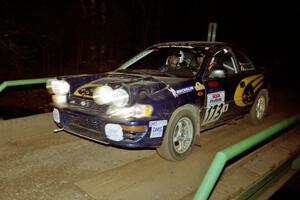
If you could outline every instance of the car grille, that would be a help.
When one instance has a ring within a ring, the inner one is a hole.
[[[75,114],[67,112],[63,112],[64,120],[64,128],[68,131],[73,132],[76,134],[93,139],[100,141],[106,140],[105,139],[104,132],[104,128],[103,122],[102,122],[94,117],[87,116],[78,114]]]
[[[101,106],[97,104],[91,99],[84,98],[80,97],[71,96],[68,98],[68,102],[71,107],[76,107],[80,109],[87,110],[85,111],[90,111],[94,113],[97,112],[102,112],[100,113],[106,112],[107,108],[107,106],[105,105],[101,105]]]
[[[109,140],[106,138],[104,129],[106,122],[94,116],[86,114],[83,114],[79,112],[76,112],[65,110],[60,112],[63,119],[62,124],[65,130],[73,133],[77,135],[101,142],[107,143]],[[138,141],[140,140],[145,136],[146,132],[142,133],[128,132],[124,131],[124,138],[123,142],[129,143],[133,143]]]

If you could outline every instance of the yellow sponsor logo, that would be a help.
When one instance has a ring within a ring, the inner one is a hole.
[[[205,88],[205,86],[199,82],[196,82],[195,85],[195,90],[198,91],[206,89]]]
[[[234,95],[234,101],[237,106],[243,107],[252,104],[254,100],[254,95],[258,89],[262,86],[264,81],[264,76],[261,74],[257,74],[259,75],[255,75],[247,77],[241,80],[236,89]]]
[[[74,96],[83,97],[89,98],[93,98],[93,92],[95,88],[101,86],[100,84],[86,84],[82,86],[77,89],[73,94]]]

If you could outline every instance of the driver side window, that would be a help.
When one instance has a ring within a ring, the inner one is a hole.
[[[207,77],[210,78],[220,78],[229,77],[237,73],[237,68],[232,55],[227,49],[223,49],[216,52],[209,63],[206,73]]]

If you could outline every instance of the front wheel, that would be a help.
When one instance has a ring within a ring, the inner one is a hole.
[[[195,134],[197,127],[197,116],[194,112],[191,107],[183,106],[175,111],[172,115],[170,119],[164,136],[162,145],[157,149],[158,154],[162,157],[168,160],[174,161],[181,160],[185,159],[191,152],[192,147],[194,142]]]

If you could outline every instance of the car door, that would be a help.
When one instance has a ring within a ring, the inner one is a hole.
[[[232,110],[236,110],[239,114],[243,114],[248,113],[251,107],[255,100],[256,96],[262,87],[266,87],[265,83],[265,78],[263,73],[257,70],[251,61],[244,53],[237,49],[233,49],[235,58],[239,71],[239,82],[235,90],[234,91],[234,104],[232,104]]]
[[[239,71],[234,57],[231,49],[227,48],[223,48],[216,50],[212,57],[211,57],[203,76],[203,83],[204,81],[206,95],[204,107],[201,118],[201,124],[203,127],[207,126],[211,126],[229,119],[233,117],[238,111],[234,105],[234,93],[241,79]]]

